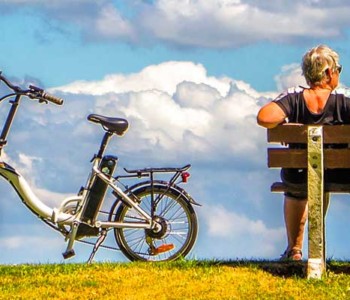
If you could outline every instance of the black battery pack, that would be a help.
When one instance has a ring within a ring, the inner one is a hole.
[[[101,206],[107,190],[108,184],[101,179],[96,176],[93,181],[87,195],[87,200],[83,208],[82,217],[82,221],[88,224],[93,224],[95,221]],[[116,166],[118,158],[114,156],[104,156],[101,161],[99,168],[106,176],[110,177],[112,176]]]

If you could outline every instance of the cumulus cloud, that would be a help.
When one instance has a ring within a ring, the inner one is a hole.
[[[296,64],[289,64],[291,65],[287,65],[282,68],[281,73],[276,76],[275,75],[275,80],[277,88],[277,90],[281,92],[289,88],[289,87],[298,86],[302,86],[306,87],[308,86],[306,82],[304,77],[302,75],[302,71],[300,65]]]
[[[187,46],[196,46],[212,48],[219,48],[236,47],[266,40],[274,42],[287,41],[291,42],[303,38],[313,38],[339,37],[348,23],[345,18],[350,9],[349,4],[344,1],[338,1],[338,5],[330,6],[324,0],[316,6],[310,1],[281,1],[267,2],[243,0],[189,1],[183,0],[179,1],[157,0],[152,8],[142,14],[142,23],[156,38],[172,43]],[[340,17],[330,26],[326,18],[330,13]]]
[[[129,22],[125,19],[122,16],[115,8],[111,3],[101,8],[101,10],[98,15],[95,22],[96,28],[96,32],[102,34],[107,39],[116,39],[126,37],[131,40],[133,39],[134,35],[134,30]]]
[[[274,2],[247,0],[217,0],[213,1],[201,0],[192,1],[184,0],[158,0],[150,2],[140,1],[122,1],[117,6],[112,0],[92,1],[68,1],[18,0],[12,1],[0,0],[0,12],[5,13],[13,12],[24,7],[31,7],[44,18],[53,23],[56,19],[58,24],[62,21],[66,24],[74,24],[83,35],[84,39],[96,41],[101,40],[123,41],[146,45],[162,42],[177,46],[215,48],[229,48],[242,46],[262,41],[281,42],[298,42],[302,39],[314,39],[337,38],[341,37],[349,25],[350,4],[344,1],[272,1]],[[330,24],[328,16],[336,16]]]
[[[96,81],[77,81],[62,87],[57,87],[50,90],[54,92],[56,91],[67,92],[77,94],[81,94],[100,95],[110,93],[118,93],[137,92],[151,90],[157,90],[166,92],[171,95],[176,91],[178,84],[186,81],[199,84],[205,84],[214,88],[223,96],[228,92],[231,79],[223,77],[224,78],[209,77],[203,65],[190,62],[185,62],[169,61],[161,64],[148,66],[139,72],[134,74],[127,75],[119,74],[113,74],[105,76],[102,80]],[[241,81],[242,88],[249,90],[249,86]]]
[[[38,245],[40,245],[44,244],[48,242],[46,238],[32,237],[26,235],[24,236],[17,236],[19,235],[7,238],[0,238],[1,244],[6,249],[13,251],[14,250],[20,250],[25,244],[29,243],[32,247],[37,248]],[[57,246],[57,240],[53,239],[52,239],[49,244]]]
[[[241,237],[246,234],[256,236],[262,235],[271,236],[271,232],[266,227],[261,220],[251,220],[246,216],[237,214],[237,213],[225,209],[221,204],[217,206],[212,206],[207,212],[206,219],[207,217],[208,231],[209,235],[216,236],[220,236],[230,238],[234,238]]]
[[[0,0],[0,14],[5,14],[14,13],[19,10],[29,8],[36,12],[34,13],[40,16],[45,20],[47,29],[49,23],[51,26],[51,30],[56,30],[60,31],[59,27],[66,29],[66,26],[75,25],[79,31],[81,31],[85,40],[121,40],[125,39],[129,41],[133,41],[135,29],[130,21],[120,13],[120,11],[114,6],[112,1],[108,0],[102,0],[98,1],[90,0],[80,0],[76,1],[62,0],[47,1],[43,0],[16,0],[12,1],[4,0]]]
[[[101,113],[107,112],[112,115],[125,117],[130,120],[132,128],[128,134],[128,138],[138,145],[138,150],[154,147],[153,152],[158,157],[163,150],[174,151],[177,158],[189,155],[202,160],[209,151],[213,158],[226,157],[243,152],[247,154],[257,151],[257,147],[251,140],[260,141],[257,131],[245,129],[255,126],[255,116],[259,108],[258,99],[262,96],[247,84],[243,82],[224,77],[220,78],[208,76],[203,66],[189,62],[167,62],[147,67],[138,73],[125,76],[121,74],[108,75],[100,81],[90,82],[74,82],[68,85],[52,89],[51,92],[62,92],[68,95],[84,93],[96,95],[96,112]]]
[[[44,188],[38,186],[40,179],[38,168],[34,165],[38,162],[42,162],[42,158],[36,157],[32,157],[20,152],[14,161],[14,159],[2,152],[2,160],[5,161],[17,170],[21,170],[21,174],[26,180],[29,184],[32,190],[37,196],[38,198],[46,204],[53,207],[58,207],[62,200],[73,195],[72,193],[62,193],[54,192]]]
[[[248,258],[258,256],[255,247],[260,244],[259,251],[261,256],[266,257],[274,257],[278,251],[282,251],[285,240],[285,230],[282,226],[278,228],[267,228],[267,227],[262,220],[252,220],[247,216],[239,214],[220,205],[210,206],[204,213],[209,239],[214,239],[213,246],[216,249],[217,257],[224,258],[230,258],[233,253],[238,257]]]
[[[50,229],[41,224],[37,223],[35,225],[29,224],[23,224],[19,225],[15,224],[2,224],[0,241],[2,248],[2,255],[0,258],[0,264],[37,263],[44,263],[61,261],[61,253],[64,246],[64,242],[62,238],[60,239],[57,233],[50,231]]]

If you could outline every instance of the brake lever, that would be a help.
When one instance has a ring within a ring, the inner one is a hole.
[[[38,98],[39,103],[40,103],[43,104],[41,103],[48,104],[48,101],[42,98]]]
[[[29,89],[30,89],[28,93],[28,97],[31,99],[37,99],[39,103],[43,103],[48,104],[48,101],[45,99],[44,99],[41,97],[44,92],[44,90],[40,88],[33,85],[29,85]]]
[[[41,88],[37,87],[33,85],[29,85],[29,89],[39,93],[43,93],[45,91]]]

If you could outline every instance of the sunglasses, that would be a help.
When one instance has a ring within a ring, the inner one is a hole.
[[[337,65],[339,66],[336,66],[335,70],[337,70],[339,74],[342,72],[342,65]]]
[[[338,71],[339,75],[342,71],[342,65],[337,65],[333,70],[332,68],[333,72]],[[325,71],[330,70],[330,68],[328,68],[324,71],[327,72]]]

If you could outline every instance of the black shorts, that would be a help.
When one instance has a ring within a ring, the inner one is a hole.
[[[298,191],[288,192],[285,193],[285,196],[289,196],[298,199],[307,199],[307,169],[281,169],[281,179],[283,183],[289,186]],[[324,173],[325,182],[332,183],[337,183],[341,184],[350,183],[350,169],[327,169]]]

